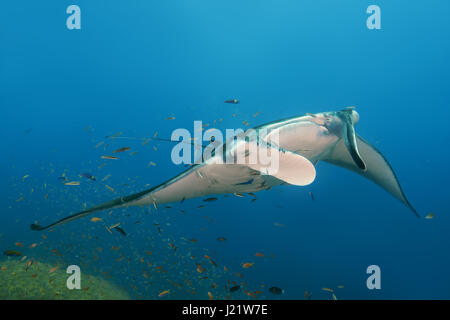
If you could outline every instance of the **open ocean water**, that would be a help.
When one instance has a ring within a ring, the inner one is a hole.
[[[46,299],[60,298],[64,288],[53,288],[48,274],[63,272],[70,264],[81,267],[83,292],[97,290],[84,275],[94,276],[114,285],[132,299],[209,299],[208,291],[215,299],[305,299],[332,299],[331,288],[338,299],[450,299],[449,214],[449,192],[450,46],[449,1],[239,1],[96,1],[54,2],[13,1],[0,5],[0,102],[2,118],[0,148],[0,251],[19,250],[21,257],[0,256],[0,298],[30,298],[34,289],[5,292],[12,277],[25,286],[44,277],[51,285],[41,293]],[[185,128],[192,132],[195,119],[219,129],[252,127],[279,119],[311,113],[340,110],[353,105],[361,116],[355,131],[380,150],[393,167],[407,196],[422,217],[418,220],[410,210],[379,187],[353,172],[319,161],[316,180],[307,187],[283,186],[256,193],[256,198],[217,195],[218,201],[206,202],[199,198],[173,204],[108,210],[41,233],[29,230],[35,220],[44,225],[89,207],[160,184],[187,169],[171,161],[173,143],[150,139],[156,135],[169,140],[174,129]],[[81,30],[68,30],[66,8],[73,3],[81,8]],[[371,30],[366,27],[367,7],[374,4],[381,8],[381,30]],[[379,265],[381,272],[381,289],[369,290],[366,283],[369,265]],[[22,269],[32,258],[31,272],[16,274],[10,271],[12,262]],[[123,146],[131,149],[117,154],[118,160],[101,159]],[[126,233],[110,232],[105,227],[118,223]],[[284,290],[279,296],[270,291],[271,286]],[[238,99],[240,104],[225,104],[226,99]],[[78,176],[82,173],[92,174],[96,180]],[[78,186],[64,185],[68,181],[80,181]],[[231,294],[229,289],[237,284],[241,288]],[[423,219],[428,213],[434,213],[434,219]]]

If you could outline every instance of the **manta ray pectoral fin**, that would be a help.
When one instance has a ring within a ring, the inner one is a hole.
[[[266,166],[259,164],[253,164],[247,165],[251,168],[259,171],[263,174],[267,174],[292,185],[303,186],[311,184],[315,180],[316,172],[314,165],[306,158],[298,154],[288,151],[272,148],[272,152],[276,152],[278,156],[278,161],[273,158],[270,166]]]
[[[420,217],[416,210],[415,210],[406,197],[402,189],[394,171],[388,162],[380,152],[372,145],[360,137],[356,135],[356,142],[360,156],[364,161],[366,166],[366,170],[362,170],[359,166],[357,166],[343,139],[338,142],[328,157],[322,160],[353,171],[374,182],[404,204],[410,208],[417,217]]]

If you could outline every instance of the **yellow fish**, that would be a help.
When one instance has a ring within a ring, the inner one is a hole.
[[[160,297],[164,296],[170,293],[170,290],[165,290],[161,292],[157,295]]]
[[[69,182],[65,183],[65,185],[72,186],[76,186],[80,185],[80,182],[76,181],[71,181],[73,182]]]
[[[435,215],[434,213],[429,213],[423,218],[428,219],[433,219]]]

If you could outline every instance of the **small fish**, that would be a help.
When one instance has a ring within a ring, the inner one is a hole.
[[[80,184],[80,182],[78,181],[70,181],[72,182],[68,182],[64,183],[64,185],[73,186],[79,186]]]
[[[150,139],[151,138],[147,138],[141,143],[142,145],[143,146],[149,143]]]
[[[102,218],[97,217],[93,217],[92,219],[91,217],[91,222],[95,222],[102,221]]]
[[[330,288],[325,287],[321,289],[324,291],[326,291],[332,293],[334,292],[334,290]]]
[[[345,287],[343,285],[339,285],[338,284],[337,288],[341,289]]]
[[[162,297],[170,293],[170,290],[165,290],[161,292],[157,295],[160,297]]]
[[[255,256],[260,257],[264,257],[265,255],[257,252],[256,254],[255,252]]]
[[[423,218],[428,219],[433,219],[435,215],[434,213],[429,213]]]
[[[280,223],[276,222],[275,221],[274,226],[280,227],[284,227],[286,226]]]
[[[338,300],[335,294],[333,292],[332,295],[333,300]]]
[[[241,287],[238,285],[236,285],[232,287],[229,289],[230,294],[231,293],[238,291]]]
[[[229,100],[225,100],[224,103],[233,104],[237,104],[241,102],[237,99],[231,99]]]
[[[117,137],[123,134],[123,132],[119,132],[115,134],[114,134],[111,136],[105,136],[105,138],[109,138],[112,139]]]
[[[224,237],[218,237],[216,240],[221,242],[226,241],[226,238]]]
[[[13,256],[17,257],[22,255],[19,251],[11,250],[7,250],[2,253],[6,256]]]
[[[110,191],[114,193],[115,192],[113,188],[107,185],[104,186],[110,190]]]
[[[112,152],[114,153],[118,153],[127,151],[131,149],[130,147],[124,147],[117,149]]]
[[[123,236],[127,236],[126,232],[120,227],[116,226],[113,230],[115,230],[122,234]]]
[[[111,177],[110,173],[109,175],[108,173],[101,181],[103,182],[107,180],[107,179]]]
[[[244,197],[244,195],[238,192],[234,192],[234,195],[238,197]]]
[[[83,173],[79,174],[79,176],[85,178],[89,179],[93,181],[96,181],[96,178],[92,175],[88,173]]]
[[[284,293],[284,290],[280,288],[276,287],[270,287],[269,290],[269,292],[275,295],[280,295]]]
[[[254,180],[253,178],[249,180],[248,181],[236,184],[234,185],[247,185],[251,184]]]
[[[315,198],[312,192],[310,191],[309,190],[309,195],[312,201],[314,202],[315,200]]]
[[[197,264],[197,268],[196,269],[198,273],[203,273],[205,271],[205,267],[204,269],[200,264]]]
[[[33,263],[33,259],[32,259],[28,261],[27,261],[25,269],[26,272]]]
[[[14,244],[18,247],[24,247],[24,245],[22,243],[18,242],[17,242]]]
[[[217,266],[217,264],[211,259],[212,258],[207,255],[203,256],[210,261],[212,265],[213,264],[216,268]]]
[[[30,245],[29,248],[31,249],[36,247],[37,245],[37,243],[34,243]]]
[[[49,272],[50,273],[51,273],[55,272],[58,268],[59,267],[54,267],[50,269]]]
[[[213,296],[211,292],[208,292],[209,300],[213,300]]]
[[[113,229],[121,225],[119,224],[121,223],[117,223],[108,227],[110,228],[108,229]]]
[[[216,201],[219,199],[215,197],[209,197],[211,198],[207,198],[202,201],[207,202],[211,202]]]
[[[248,269],[246,268],[250,268],[253,267],[254,263],[250,262],[245,262],[247,263],[244,263],[243,262],[242,267]]]
[[[173,120],[176,118],[174,116],[170,116],[170,117],[165,118],[165,120]]]
[[[98,143],[97,143],[94,148],[96,149],[105,143],[102,141]]]
[[[102,155],[101,158],[102,159],[117,160],[118,160],[118,157],[106,155]]]

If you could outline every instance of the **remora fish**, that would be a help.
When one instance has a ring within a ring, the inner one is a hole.
[[[46,226],[31,224],[31,230],[42,230],[60,225],[83,217],[95,212],[114,208],[179,202],[186,199],[216,194],[233,193],[237,194],[261,191],[286,183],[303,186],[312,183],[315,178],[315,168],[313,164],[320,160],[351,170],[374,182],[408,207],[419,217],[417,212],[408,201],[391,166],[379,151],[355,133],[354,125],[359,121],[359,114],[350,107],[340,111],[317,113],[277,121],[254,128],[258,137],[249,137],[259,146],[264,143],[274,151],[279,153],[279,169],[273,173],[268,172],[266,167],[258,165],[218,163],[218,155],[211,157],[200,164],[196,164],[173,178],[159,185],[135,194],[121,197],[69,216]],[[234,140],[225,142],[231,145],[229,152],[238,152],[238,146],[232,144]],[[275,132],[278,136],[278,146],[270,145]],[[241,184],[252,179],[250,184]]]

